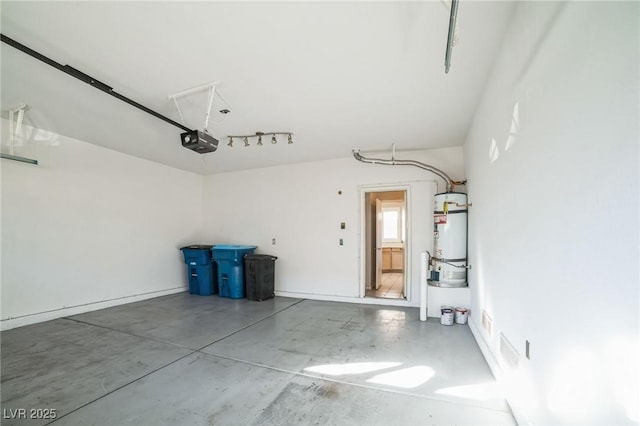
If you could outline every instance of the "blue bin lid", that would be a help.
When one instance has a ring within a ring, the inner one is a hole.
[[[256,246],[236,245],[235,245],[214,245],[212,250],[254,250],[258,247]]]

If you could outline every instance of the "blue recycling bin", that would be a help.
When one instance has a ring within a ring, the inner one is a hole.
[[[183,253],[185,262],[187,266],[187,274],[189,285],[189,293],[203,296],[212,295],[217,292],[215,265],[212,261],[211,252],[212,245],[192,245],[180,248]]]
[[[244,269],[243,261],[246,254],[252,254],[258,246],[230,245],[215,245],[212,250],[213,252],[213,259],[217,265],[217,277],[219,289],[219,296],[235,299],[240,299],[245,297],[245,292]]]

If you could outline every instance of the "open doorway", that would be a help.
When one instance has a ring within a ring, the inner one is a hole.
[[[406,190],[394,190],[392,191],[380,191],[364,192],[365,251],[365,288],[364,297],[395,299],[406,299],[406,236],[407,232],[406,219]]]

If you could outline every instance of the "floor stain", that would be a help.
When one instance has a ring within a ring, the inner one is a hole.
[[[315,395],[322,398],[337,398],[339,395],[336,384],[334,383],[323,384],[319,384],[314,382],[306,388],[306,391],[310,391]]]
[[[324,416],[320,413],[315,412],[317,406],[323,406],[322,404],[318,405],[317,402],[325,400],[331,400],[339,398],[338,384],[333,383],[313,382],[307,386],[295,383],[289,383],[273,400],[261,413],[253,422],[253,424],[260,425],[286,425],[291,424],[293,418],[299,423],[307,423],[306,418],[312,418],[321,421]]]

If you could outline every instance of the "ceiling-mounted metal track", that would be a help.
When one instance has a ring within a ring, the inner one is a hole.
[[[449,26],[447,42],[445,57],[445,73],[449,73],[451,58],[451,53],[454,42],[456,22],[457,18],[458,0],[452,0],[451,3],[450,19]]]
[[[82,72],[68,65],[63,65],[4,35],[0,34],[1,41],[39,60],[61,71],[86,83],[124,102],[139,109],[180,129],[187,132],[192,132],[193,130],[185,126],[126,97],[114,91],[113,88]]]
[[[38,165],[38,161],[33,159],[8,154],[0,153],[0,158],[5,159],[21,162],[36,165]]]

